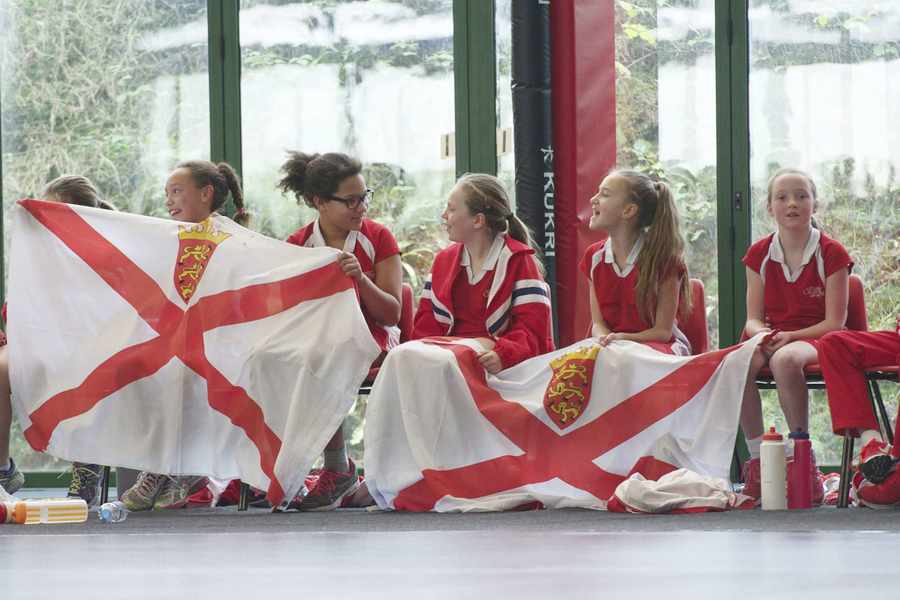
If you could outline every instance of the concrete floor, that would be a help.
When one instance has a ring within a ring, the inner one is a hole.
[[[735,595],[741,598],[897,598],[898,554],[900,547],[900,511],[822,508],[817,510],[774,513],[758,511],[655,517],[572,511],[453,515],[386,513],[346,510],[333,513],[273,514],[263,510],[201,509],[132,514],[125,523],[104,526],[93,518],[85,525],[0,527],[0,599],[72,598],[253,598],[267,595],[342,598],[618,598],[718,598]]]

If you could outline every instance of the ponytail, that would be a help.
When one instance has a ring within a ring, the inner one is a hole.
[[[213,188],[213,198],[211,208],[213,212],[219,210],[225,203],[230,195],[235,208],[235,212],[232,218],[237,223],[246,226],[249,221],[250,215],[245,211],[243,194],[239,177],[229,163],[222,162],[217,164],[207,161],[200,160],[182,162],[177,165],[176,169],[186,169],[197,186],[202,188],[210,184]]]
[[[224,178],[232,199],[235,209],[233,220],[243,226],[247,226],[249,222],[249,215],[245,210],[243,194],[239,177],[232,167],[228,163],[222,162],[216,165],[217,170]]]
[[[652,180],[645,174],[634,171],[619,171],[615,173],[627,180],[631,195],[630,200],[638,206],[638,227],[646,230],[646,236],[637,260],[639,274],[636,289],[636,301],[640,313],[649,323],[654,323],[659,291],[659,283],[674,273],[685,271],[679,282],[679,295],[678,316],[685,317],[691,312],[692,298],[689,276],[684,260],[685,243],[681,234],[677,208],[671,189],[665,182]]]
[[[299,203],[303,202],[311,208],[318,208],[313,200],[317,197],[327,198],[335,194],[343,180],[361,173],[362,166],[359,160],[342,153],[308,154],[291,150],[286,161],[281,167],[281,172],[285,174],[278,184],[283,193],[292,193]]]
[[[484,214],[488,226],[494,235],[506,233],[512,238],[531,247],[535,253],[535,261],[541,274],[546,274],[541,258],[541,249],[537,246],[529,229],[513,212],[506,189],[498,178],[487,174],[475,174],[467,173],[460,177],[456,184],[467,192],[465,200],[468,209],[471,214]]]

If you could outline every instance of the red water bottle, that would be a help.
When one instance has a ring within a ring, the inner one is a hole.
[[[789,437],[793,442],[794,448],[793,463],[790,469],[788,484],[788,509],[807,509],[812,507],[812,452],[809,434],[799,429],[790,433]]]

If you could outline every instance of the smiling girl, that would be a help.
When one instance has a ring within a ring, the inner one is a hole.
[[[399,328],[402,270],[398,246],[395,238],[386,227],[365,217],[373,192],[367,187],[359,160],[340,153],[310,154],[291,152],[281,170],[285,174],[279,185],[282,191],[292,193],[296,199],[317,211],[317,218],[288,237],[287,242],[306,247],[330,247],[341,251],[338,260],[345,275],[356,282],[362,312],[374,338],[384,353],[399,343]],[[361,484],[355,466],[348,456],[341,426],[325,447],[323,468],[314,479],[306,496],[290,507],[308,511],[322,511],[337,508],[345,497],[354,493]]]
[[[243,194],[239,178],[232,167],[225,162],[217,164],[200,160],[179,163],[169,176],[165,186],[165,208],[173,220],[189,223],[200,223],[222,208],[230,197],[236,209],[233,219],[243,226],[250,219],[244,209]],[[177,508],[185,506],[193,483],[199,480],[195,477],[177,477],[145,471],[140,473],[134,485],[123,493],[121,500],[131,512],[154,509]]]

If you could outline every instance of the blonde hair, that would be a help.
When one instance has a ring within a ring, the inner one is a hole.
[[[54,196],[64,203],[92,207],[105,207],[106,202],[101,199],[99,193],[93,183],[85,177],[80,175],[62,175],[46,184],[41,193],[41,197],[46,198],[50,196]]]
[[[535,242],[529,229],[516,215],[512,209],[508,194],[502,182],[496,177],[487,174],[473,173],[466,173],[458,179],[457,186],[466,192],[465,197],[466,206],[472,215],[483,214],[487,224],[494,235],[506,233],[514,239],[531,247],[535,252],[535,260],[541,273],[544,274],[544,268],[540,258],[540,249]]]
[[[659,290],[659,279],[662,274],[667,274],[681,265],[685,266],[685,273],[679,284],[679,315],[686,316],[691,311],[692,299],[689,277],[684,259],[685,242],[681,233],[677,208],[670,188],[665,182],[655,181],[643,173],[631,170],[614,171],[615,176],[622,177],[628,184],[629,200],[638,207],[638,227],[646,230],[646,236],[637,260],[639,272],[636,294],[636,299],[639,311],[650,323],[654,323]]]

